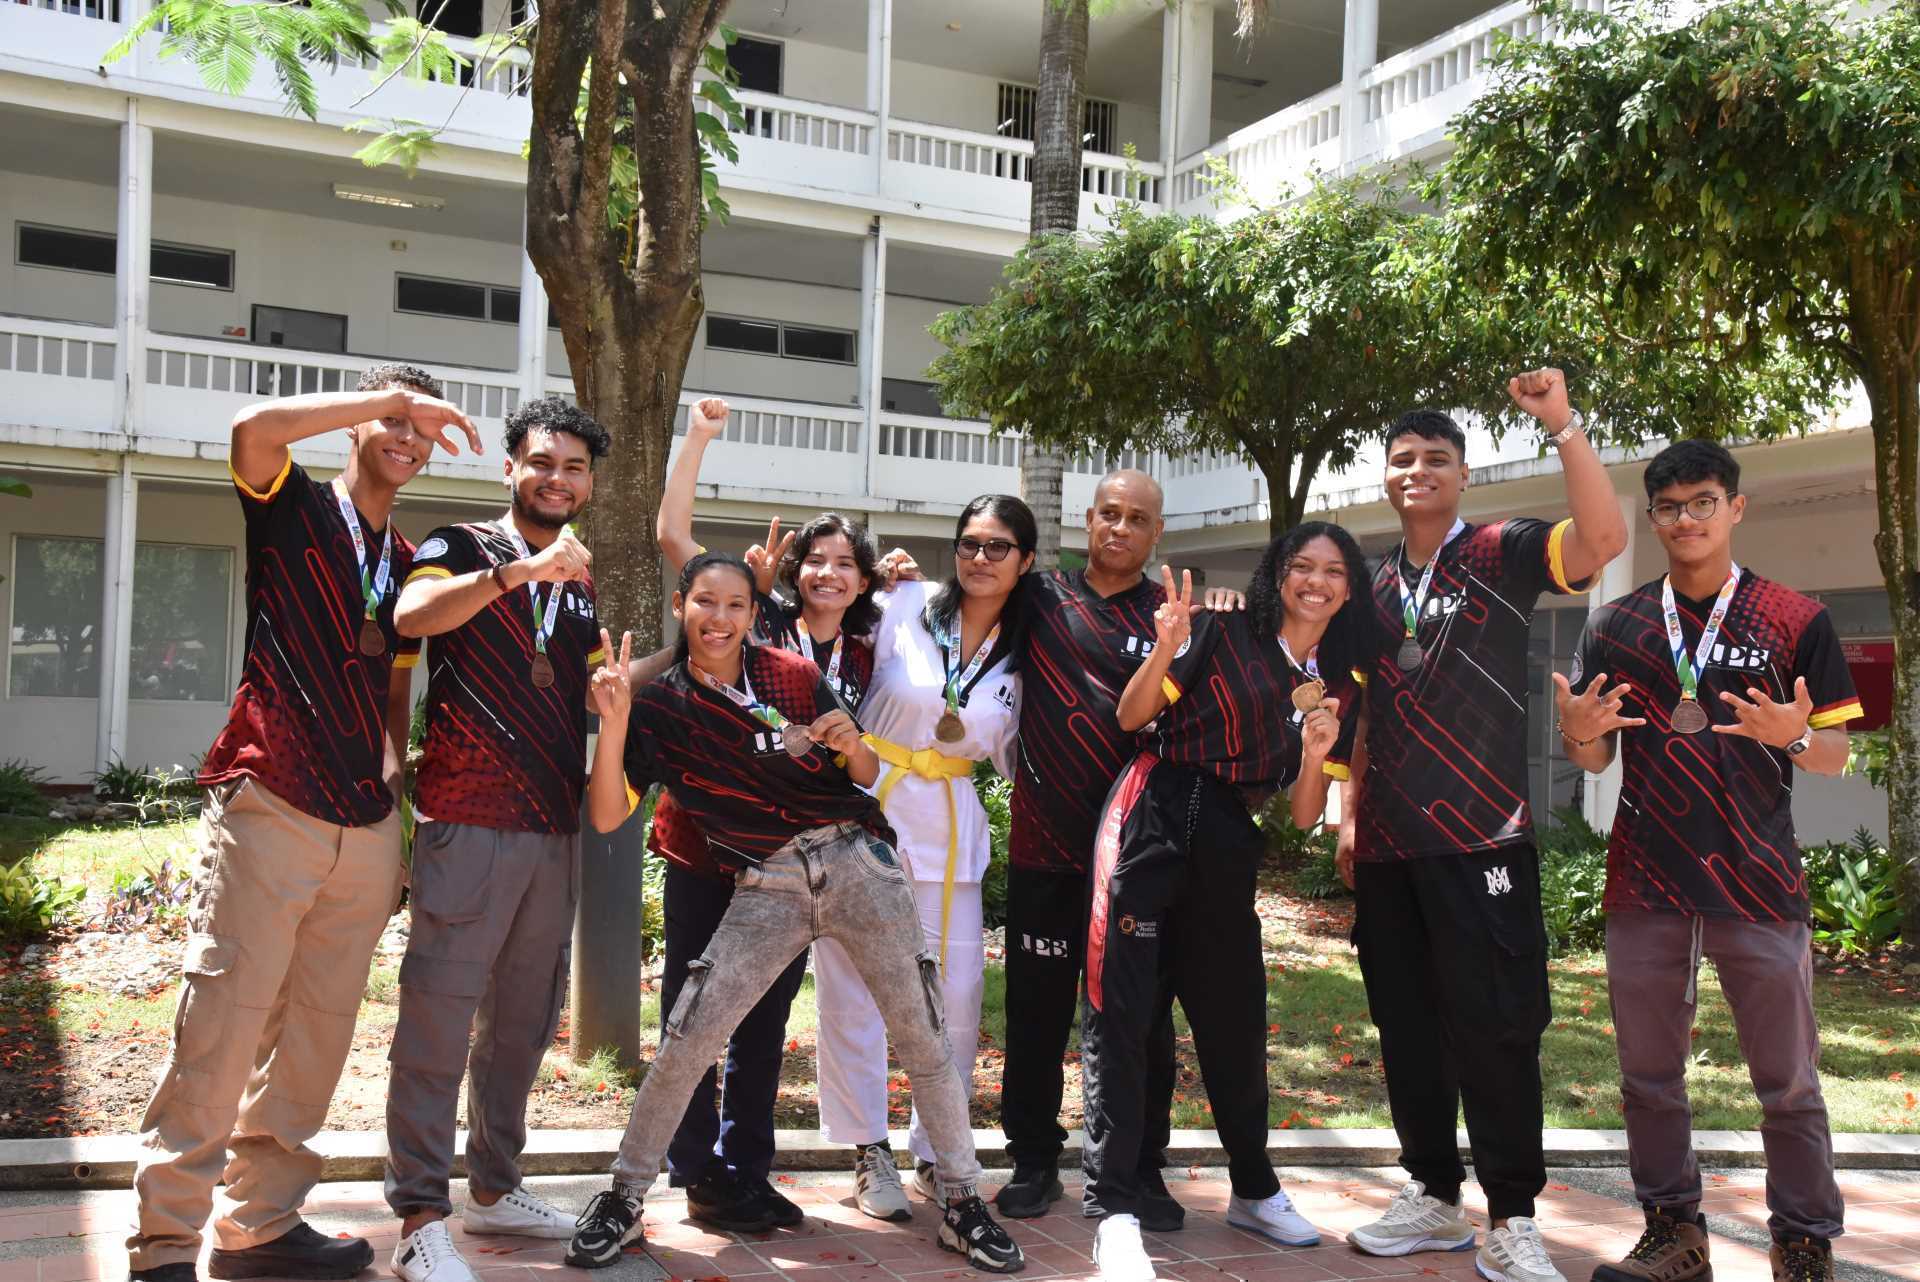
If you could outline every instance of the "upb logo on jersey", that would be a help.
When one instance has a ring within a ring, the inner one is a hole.
[[[1428,599],[1421,616],[1422,621],[1429,621],[1451,615],[1459,611],[1465,602],[1465,593],[1448,596],[1442,596],[1437,591]]]
[[[1010,685],[1002,685],[995,692],[993,698],[1009,712],[1015,711],[1015,695]]]
[[[764,730],[754,733],[752,743],[754,755],[787,755],[779,731]]]
[[[1709,660],[1709,666],[1742,671],[1763,670],[1771,665],[1771,651],[1767,648],[1716,643]]]
[[[595,617],[595,610],[593,601],[587,598],[585,594],[568,587],[562,594],[562,608],[568,613],[590,620]]]
[[[1130,634],[1126,639],[1123,648],[1125,654],[1143,659],[1151,655],[1155,647],[1156,641],[1152,638],[1144,638]]]

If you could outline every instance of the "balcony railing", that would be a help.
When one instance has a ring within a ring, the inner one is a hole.
[[[1245,198],[1259,204],[1277,199],[1313,169],[1336,170],[1341,162],[1341,87],[1335,86],[1235,133],[1196,156],[1189,157],[1175,168],[1172,183],[1172,204],[1183,212],[1195,212],[1215,197],[1214,184],[1209,181],[1208,157],[1218,157],[1243,189]]]

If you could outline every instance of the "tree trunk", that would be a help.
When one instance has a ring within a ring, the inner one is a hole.
[[[1920,289],[1913,260],[1888,262],[1889,255],[1857,250],[1852,267],[1849,331],[1861,359],[1875,445],[1878,528],[1874,541],[1887,595],[1895,648],[1894,688],[1888,763],[1889,845],[1902,913],[1902,936],[1909,944],[1920,943],[1920,491],[1920,361],[1915,358],[1920,339]]]
[[[1274,539],[1299,522],[1305,501],[1304,489],[1296,494],[1292,476],[1295,455],[1291,449],[1256,454],[1254,461],[1261,473],[1269,499],[1269,536]],[[1303,476],[1303,486],[1311,480],[1310,472]]]
[[[1035,114],[1035,152],[1031,176],[1030,235],[1035,237],[1077,230],[1081,187],[1084,86],[1089,21],[1087,0],[1042,0],[1043,14]],[[1061,487],[1064,458],[1062,450],[1038,448],[1029,440],[1021,451],[1021,494],[1033,511],[1040,531],[1035,568],[1048,569],[1058,565],[1063,514]]]

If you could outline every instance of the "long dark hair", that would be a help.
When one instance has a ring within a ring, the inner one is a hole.
[[[961,538],[969,522],[982,515],[1003,523],[1013,535],[1018,548],[1014,554],[1024,558],[1036,549],[1038,540],[1037,520],[1029,507],[1016,496],[1001,494],[979,495],[963,508],[955,527],[955,544]],[[1006,659],[1009,672],[1017,669],[1030,613],[1028,575],[1021,575],[1000,614],[1000,635],[983,671]],[[930,634],[937,637],[942,628],[954,628],[964,591],[954,571],[929,601],[920,621]]]
[[[797,612],[803,601],[797,581],[798,572],[815,543],[821,539],[839,535],[847,539],[859,573],[868,579],[868,586],[846,609],[841,626],[844,634],[859,637],[870,636],[880,620],[881,610],[873,599],[879,585],[877,545],[865,526],[839,512],[825,512],[815,517],[798,531],[792,546],[778,568],[778,579],[792,592],[796,607],[794,628],[805,627]]]
[[[751,597],[755,581],[752,571],[740,557],[724,552],[704,551],[689,559],[682,568],[676,588],[683,601],[699,575],[709,569],[717,567],[730,570],[740,575],[748,586]],[[689,650],[684,623],[683,621],[674,644],[674,663],[683,663],[689,658]]]
[[[1247,591],[1249,617],[1258,635],[1277,636],[1286,615],[1279,584],[1288,564],[1310,541],[1326,537],[1338,547],[1348,573],[1348,599],[1331,620],[1319,644],[1318,668],[1330,685],[1336,683],[1355,667],[1363,670],[1371,663],[1370,592],[1371,579],[1362,550],[1352,535],[1339,524],[1308,520],[1280,534],[1270,543],[1254,569]]]

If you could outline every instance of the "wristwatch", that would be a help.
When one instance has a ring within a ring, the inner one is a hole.
[[[1545,439],[1547,444],[1558,447],[1564,444],[1577,432],[1584,431],[1585,421],[1581,412],[1575,409],[1567,423],[1558,432],[1548,435]]]
[[[1788,745],[1785,750],[1790,757],[1797,757],[1809,749],[1813,742],[1814,728],[1809,724],[1800,737]]]

